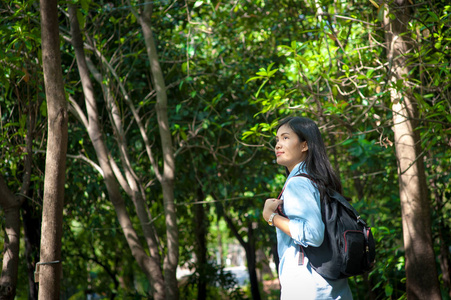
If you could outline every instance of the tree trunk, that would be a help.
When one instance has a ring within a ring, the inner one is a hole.
[[[62,269],[61,262],[61,247],[63,212],[65,175],[65,166],[68,137],[68,114],[62,75],[60,51],[59,26],[56,0],[40,0],[41,22],[42,55],[45,87],[47,101],[48,123],[48,132],[44,190],[41,247],[40,251],[39,294],[39,299],[60,299],[60,282]]]
[[[256,266],[256,254],[254,234],[253,226],[253,222],[248,221],[248,241],[245,248],[246,251],[247,265],[251,287],[251,291],[252,299],[257,300],[261,299],[259,288],[259,282],[257,277]]]
[[[41,222],[41,218],[42,212],[36,210],[30,205],[28,201],[24,201],[22,208],[22,217],[24,229],[25,254],[27,262],[28,280],[29,285],[28,300],[38,300],[38,283],[35,282],[34,277],[34,273],[36,264],[39,260],[39,252],[41,233],[40,235]]]
[[[138,176],[134,173],[127,147],[125,131],[123,127],[121,114],[116,102],[113,98],[113,94],[109,85],[104,83],[104,78],[101,74],[88,58],[84,63],[84,54],[82,46],[82,41],[81,34],[74,31],[73,35],[79,35],[80,45],[77,49],[78,56],[80,57],[80,66],[86,68],[86,64],[96,80],[101,86],[106,100],[109,116],[113,125],[113,130],[119,150],[125,176],[125,178],[121,181],[121,185],[134,202],[136,213],[140,221],[140,224],[149,249],[150,256],[157,261],[161,261],[156,231],[145,199],[144,189],[138,180]],[[132,109],[137,124],[141,127],[141,123],[131,101],[127,101]],[[79,26],[76,17],[70,17],[73,23],[73,27]],[[75,8],[70,7],[70,15],[76,16],[75,12]],[[85,82],[90,82],[89,75],[85,74],[86,77]],[[128,99],[127,94],[123,98]],[[116,171],[116,179],[119,174]],[[149,152],[149,156],[153,155]]]
[[[178,299],[178,285],[176,275],[176,269],[178,264],[179,254],[179,247],[176,209],[174,201],[174,191],[175,163],[173,150],[172,139],[168,118],[166,88],[163,73],[161,69],[151,27],[151,19],[153,4],[145,4],[144,10],[139,18],[145,41],[146,48],[151,68],[152,79],[156,92],[157,103],[156,104],[156,110],[161,141],[163,154],[163,175],[157,177],[162,186],[164,203],[164,208],[166,224],[167,244],[168,251],[164,263],[164,269],[166,289],[166,299],[171,300]]]
[[[29,101],[28,106],[26,145],[26,154],[24,158],[23,171],[23,180],[19,196],[14,196],[3,179],[0,174],[0,207],[4,209],[6,234],[4,246],[4,254],[9,254],[3,256],[2,272],[0,280],[0,299],[14,299],[16,292],[18,264],[19,260],[20,224],[20,218],[19,209],[26,207],[29,202],[25,198],[31,197],[30,192],[32,161],[32,149],[35,121],[35,117],[33,104]],[[26,217],[24,215],[25,240],[27,261],[28,265],[28,275],[32,277],[32,281],[29,281],[30,288],[29,299],[37,299],[37,286],[34,282],[34,265],[29,264],[28,255],[28,241]],[[34,263],[38,261],[39,235],[40,221],[35,228],[38,233],[38,237],[35,244],[36,246],[34,253],[36,253]]]
[[[247,242],[242,238],[235,225],[225,212],[222,208],[217,210],[220,212],[221,210],[225,220],[232,232],[239,242],[244,249],[246,254],[247,266],[251,288],[252,300],[261,300],[256,270],[255,241],[253,235],[253,226],[251,221],[248,221],[248,240]],[[218,209],[220,206],[218,204]]]
[[[102,75],[88,58],[84,63],[84,54],[82,46],[82,39],[80,35],[80,46],[77,46],[76,50],[80,59],[80,67],[86,68],[86,64],[96,81],[101,85],[108,109],[108,114],[113,125],[113,131],[119,150],[125,178],[124,179],[120,171],[115,171],[116,178],[121,177],[121,179],[118,179],[122,187],[131,198],[135,206],[135,211],[139,219],[142,230],[149,249],[150,257],[156,261],[161,262],[160,252],[157,235],[145,197],[144,189],[138,179],[138,177],[134,172],[129,155],[127,147],[127,138],[123,129],[122,116],[114,98],[110,86],[106,84]],[[142,131],[142,135],[147,149],[148,140],[140,118],[133,105],[125,91],[123,85],[118,81],[121,90],[123,90],[124,98],[129,105],[133,113],[135,120]],[[73,27],[78,26],[77,18],[72,17]],[[92,86],[87,73],[85,82]],[[154,161],[150,150],[148,153],[151,161]],[[70,7],[70,14],[73,9]],[[75,16],[75,11],[71,14]],[[161,270],[159,273],[162,275]]]
[[[208,223],[207,225],[208,220],[205,215],[205,209],[204,205],[200,204],[196,204],[194,207],[195,220],[194,225],[194,230],[196,238],[195,251],[196,251],[197,265],[199,269],[199,280],[197,283],[197,300],[203,300],[207,299],[207,285],[206,276],[205,272],[208,261],[207,254],[207,243],[206,239],[207,235]],[[197,201],[204,201],[204,196],[201,185],[197,189]]]
[[[443,235],[444,230],[443,229],[444,225],[440,221],[439,238],[440,246],[440,250],[439,261],[442,273],[442,278],[444,287],[447,292],[449,298],[451,298],[451,272],[449,256],[449,247],[446,242],[446,240]],[[449,231],[444,231],[448,232],[449,235]]]
[[[262,248],[258,248],[255,252],[256,252],[256,262],[257,266],[261,266],[261,272],[257,272],[257,277],[260,282],[267,276],[272,279],[274,276],[269,263],[269,260]]]
[[[398,168],[400,197],[402,214],[403,235],[406,261],[405,265],[407,294],[407,299],[441,299],[432,240],[430,208],[423,159],[420,146],[420,138],[416,130],[417,106],[411,92],[406,88],[407,84],[403,84],[404,91],[394,89],[397,81],[402,79],[404,83],[408,82],[409,70],[405,54],[412,50],[412,42],[406,26],[410,20],[409,5],[408,0],[396,0],[389,11],[395,16],[394,20],[390,19],[386,11],[384,19],[386,30],[386,39],[388,51],[388,60],[391,66],[390,80],[393,116],[395,145]]]
[[[442,211],[444,206],[444,192],[436,184],[434,178],[429,181],[430,186],[433,191],[435,199],[435,208],[437,216],[439,219],[438,223],[438,227],[437,238],[440,245],[440,254],[438,255],[440,267],[442,272],[443,287],[447,292],[448,295],[451,299],[451,274],[449,254],[449,242],[450,232],[448,224],[445,223],[446,218]]]
[[[9,189],[3,177],[0,174],[0,205],[4,211],[5,219],[5,224],[4,224],[6,233],[5,237],[3,255],[3,261],[0,282],[0,299],[11,300],[15,299],[18,275],[19,253],[20,231],[20,218],[19,209],[21,204],[19,199],[15,197]]]
[[[91,81],[89,77],[89,73],[84,54],[82,39],[76,15],[76,9],[71,5],[69,11],[70,12],[71,24],[72,42],[75,50],[78,66],[83,87],[88,115],[86,122],[87,130],[94,147],[100,166],[103,171],[106,186],[110,201],[113,203],[120,224],[127,242],[136,261],[139,266],[143,271],[151,284],[152,290],[153,298],[160,300],[165,299],[165,284],[161,270],[159,257],[149,257],[144,250],[140,242],[139,236],[134,229],[123,199],[111,165],[110,166],[108,150],[102,136],[95,98]],[[82,112],[78,111],[78,115],[82,116]]]
[[[278,276],[279,278],[279,267],[280,261],[278,253],[277,244],[276,239],[274,239],[271,243],[271,253],[273,257],[275,265],[275,268]]]
[[[30,188],[31,186],[32,158],[33,152],[32,148],[34,139],[36,132],[35,128],[36,120],[36,113],[39,108],[38,103],[28,102],[28,113],[26,143],[26,154],[24,162],[24,172],[21,193],[21,207],[24,230],[25,253],[27,264],[29,292],[28,293],[28,300],[38,300],[38,290],[39,284],[35,282],[34,275],[36,264],[39,260],[39,253],[41,234],[40,230],[42,224],[41,220],[42,216],[42,207],[38,208],[33,207],[32,200],[34,196],[35,190]]]

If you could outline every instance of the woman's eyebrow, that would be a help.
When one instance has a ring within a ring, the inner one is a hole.
[[[281,133],[280,136],[281,137],[285,135],[290,135],[290,133],[288,132],[283,132],[285,133]],[[279,135],[276,135],[276,141],[279,137]]]

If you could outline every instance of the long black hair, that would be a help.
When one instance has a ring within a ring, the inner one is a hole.
[[[296,134],[299,138],[301,142],[306,141],[308,146],[307,156],[304,161],[305,169],[308,174],[315,182],[319,190],[322,199],[327,189],[332,189],[342,194],[342,186],[340,180],[334,171],[327,155],[325,145],[318,127],[314,121],[308,118],[302,117],[288,117],[280,121],[278,125],[277,130],[282,126],[285,125],[289,126]]]

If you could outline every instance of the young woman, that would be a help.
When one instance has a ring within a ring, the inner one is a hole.
[[[286,167],[288,175],[283,192],[280,199],[267,199],[263,211],[263,217],[271,225],[276,227],[279,259],[279,278],[281,286],[281,300],[308,299],[352,299],[352,295],[348,284],[347,279],[327,280],[317,273],[308,262],[308,257],[304,256],[302,264],[302,253],[299,245],[306,247],[318,247],[323,243],[325,227],[321,217],[320,200],[328,187],[342,193],[341,183],[334,172],[327,156],[324,143],[317,125],[311,119],[300,117],[289,117],[280,122],[277,131],[275,152],[278,164]],[[294,176],[301,173],[308,174],[314,182],[305,177]],[[276,208],[281,205],[283,213],[287,218],[277,213]]]

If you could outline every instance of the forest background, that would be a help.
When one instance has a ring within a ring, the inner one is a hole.
[[[41,269],[62,267],[64,277],[56,285],[56,299],[85,299],[91,297],[118,299],[248,299],[278,299],[278,288],[264,289],[262,284],[278,275],[268,270],[269,260],[277,261],[274,229],[264,222],[261,212],[265,198],[276,197],[284,184],[284,170],[274,163],[274,130],[278,120],[291,114],[313,118],[321,129],[332,162],[354,206],[371,225],[377,242],[377,264],[370,273],[349,279],[355,299],[451,299],[450,258],[451,80],[451,7],[446,0],[417,1],[263,0],[87,1],[59,1],[53,17],[58,21],[62,83],[47,74],[41,45],[44,2],[4,0],[0,5],[0,69],[0,139],[1,143],[0,184],[2,266],[0,289],[1,299],[38,299],[38,283],[34,283],[36,266],[46,242],[40,228],[49,224],[43,216],[45,192],[46,160],[64,167],[65,177],[61,225],[61,258],[62,264],[41,265]],[[48,154],[49,127],[53,122],[46,78],[64,91],[66,124],[67,154],[63,162]],[[244,248],[250,283],[240,288],[224,269],[230,245],[238,243]],[[188,266],[193,273],[180,281],[176,276],[177,266]]]

